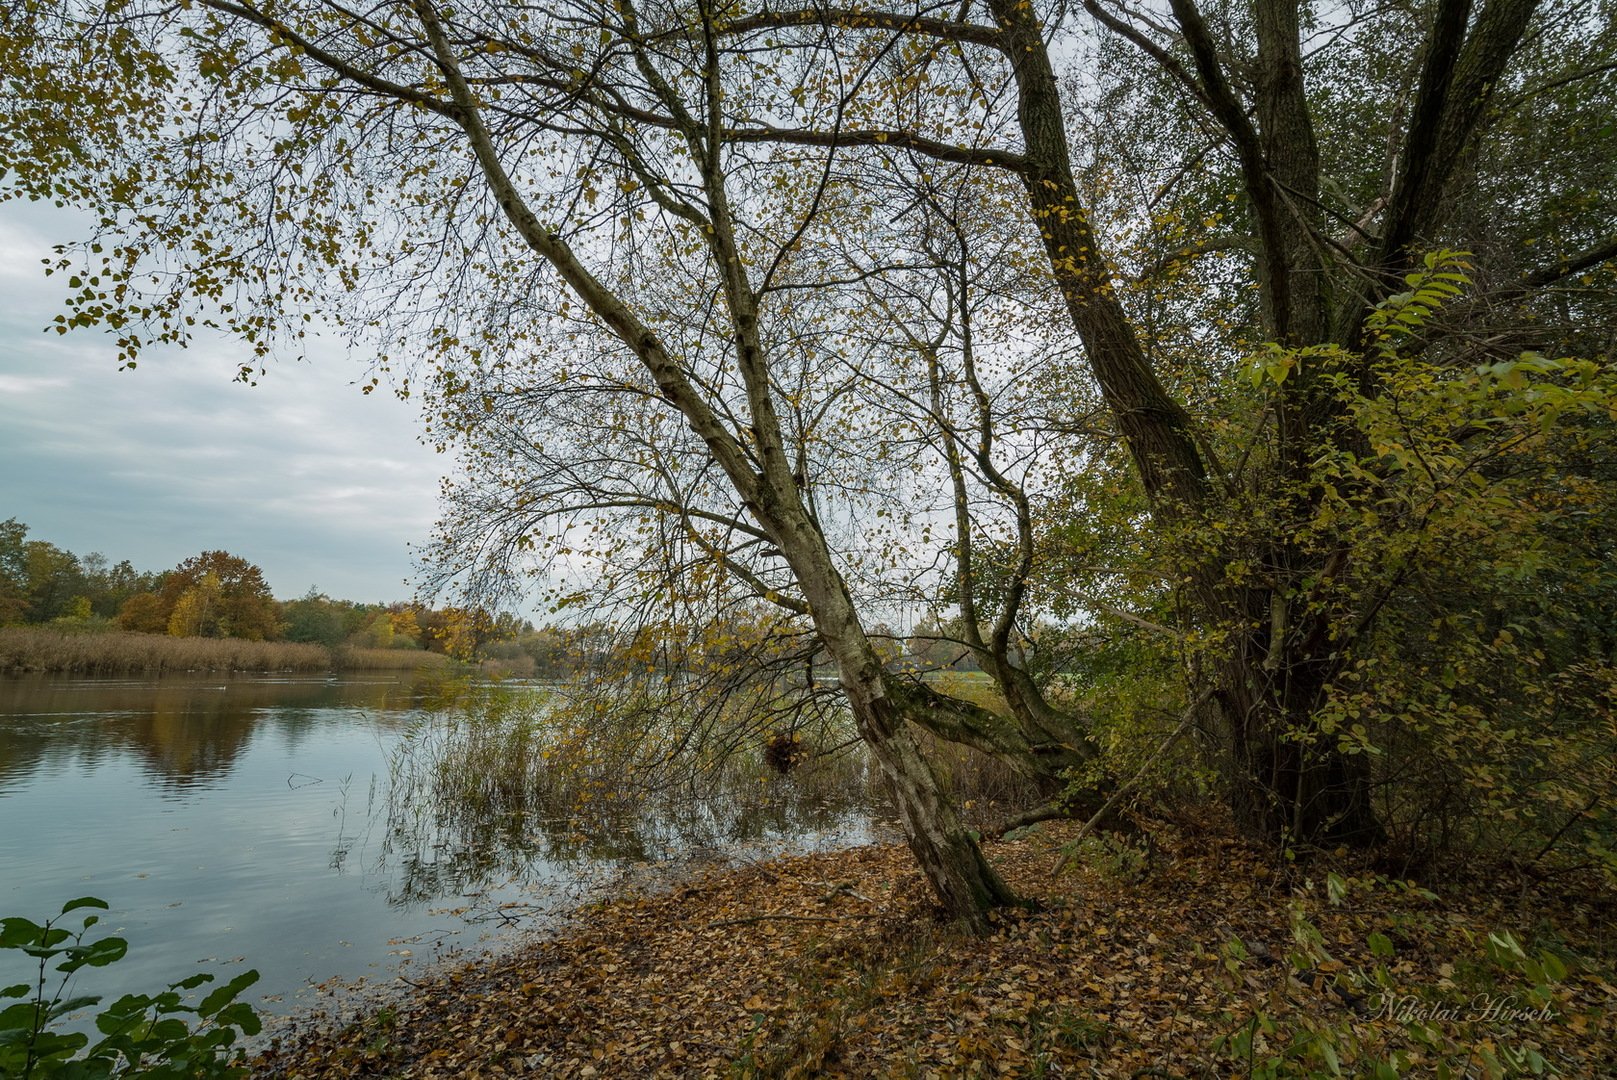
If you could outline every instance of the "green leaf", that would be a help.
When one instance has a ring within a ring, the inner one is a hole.
[[[250,1036],[258,1034],[262,1029],[262,1020],[251,1005],[245,1002],[235,1002],[220,1011],[216,1019],[219,1023],[237,1028],[245,1035]]]
[[[216,989],[204,998],[196,1010],[200,1016],[209,1017],[216,1013],[232,1001],[245,989],[258,981],[260,973],[256,969],[246,971]]]
[[[1332,872],[1327,875],[1327,890],[1329,901],[1333,906],[1340,905],[1347,896],[1349,889],[1347,881],[1336,873]]]
[[[125,997],[113,1006],[98,1014],[95,1021],[97,1029],[104,1035],[114,1036],[129,1030],[143,1021],[146,1015],[144,1006],[123,1007],[130,999]]]
[[[66,1059],[88,1044],[89,1040],[88,1036],[81,1033],[62,1033],[46,1030],[38,1033],[32,1040],[33,1053],[36,1059],[46,1059],[55,1058]],[[35,1075],[49,1075],[48,1071]]]
[[[1321,1036],[1316,1044],[1331,1076],[1342,1076],[1341,1064],[1334,1047],[1326,1036]]]
[[[54,1080],[101,1080],[114,1075],[114,1070],[117,1064],[115,1060],[102,1057],[91,1057],[63,1063],[52,1075]]]
[[[102,910],[110,910],[110,906],[105,900],[92,896],[85,896],[68,901],[62,908],[60,913],[65,914],[84,908],[96,908]]]
[[[0,921],[0,948],[17,948],[37,942],[45,928],[23,917],[8,917]]]
[[[148,1038],[164,1042],[177,1042],[188,1037],[189,1033],[189,1028],[185,1021],[171,1017],[156,1021],[151,1027]]]
[[[49,1018],[55,1018],[99,1003],[101,999],[99,995],[89,995],[71,998],[60,1001],[52,1005],[48,1012]]]
[[[98,940],[86,946],[72,946],[60,951],[67,955],[68,959],[58,966],[58,970],[65,972],[76,971],[83,967],[105,967],[124,957],[128,950],[127,940],[116,937],[110,937]]]
[[[38,1018],[38,1005],[32,1001],[12,1005],[0,1011],[0,1041],[4,1041],[3,1032],[14,1030],[32,1031],[36,1027]]]
[[[1505,966],[1514,967],[1527,958],[1526,954],[1514,937],[1508,930],[1489,932],[1489,944],[1495,960]]]

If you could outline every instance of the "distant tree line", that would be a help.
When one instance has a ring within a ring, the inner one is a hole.
[[[28,539],[29,527],[13,518],[0,522],[0,625],[49,625],[86,632],[117,629],[178,637],[233,638],[386,649],[422,649],[466,660],[494,660],[519,673],[559,678],[573,671],[587,632],[536,628],[515,615],[454,606],[436,608],[416,601],[370,604],[332,598],[312,588],[297,600],[277,601],[258,566],[226,551],[204,551],[163,572],[140,571],[125,559],[115,563],[98,551],[81,556],[44,540]]]
[[[161,589],[163,574],[137,571],[127,559],[113,564],[99,552],[80,557],[44,540],[27,540],[28,527],[12,518],[0,523],[0,625],[39,624],[64,619],[86,622],[95,619],[114,621],[129,599]]]
[[[114,563],[98,551],[81,556],[43,540],[27,540],[28,526],[12,518],[0,523],[0,625],[53,624],[86,630],[117,629],[181,637],[222,637],[370,648],[420,649],[499,664],[516,675],[560,680],[597,667],[611,652],[625,647],[616,629],[603,623],[538,627],[514,615],[458,606],[435,608],[412,600],[375,605],[333,598],[313,588],[293,601],[276,601],[259,567],[225,551],[205,551],[161,572],[137,571],[127,559]],[[928,616],[907,635],[882,623],[873,629],[882,659],[892,667],[980,671],[959,618],[938,619]]]

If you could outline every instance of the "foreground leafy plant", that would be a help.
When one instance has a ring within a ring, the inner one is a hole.
[[[0,1078],[94,1078],[137,1074],[149,1077],[226,1078],[246,1076],[240,1048],[230,1049],[238,1035],[257,1035],[262,1023],[250,1005],[236,998],[259,978],[257,970],[249,970],[211,991],[196,1005],[188,1004],[181,995],[214,980],[212,974],[200,973],[174,983],[158,995],[126,994],[97,1015],[94,1025],[103,1038],[93,1044],[86,1033],[59,1031],[59,1023],[72,1013],[100,1004],[100,996],[65,996],[70,982],[81,969],[107,966],[127,955],[128,942],[118,936],[84,940],[100,916],[85,914],[76,932],[57,924],[67,916],[85,909],[107,910],[108,904],[97,897],[81,897],[65,903],[58,915],[40,924],[19,916],[0,919],[0,948],[17,950],[38,961],[35,981],[0,988],[0,999],[23,999],[0,1010]],[[196,1017],[194,1029],[185,1017]]]
[[[1327,950],[1326,938],[1299,901],[1292,904],[1291,929],[1295,949],[1286,955],[1286,981],[1269,992],[1253,996],[1251,1009],[1219,1037],[1212,1047],[1225,1064],[1237,1066],[1248,1076],[1273,1080],[1291,1076],[1311,1080],[1358,1075],[1387,1080],[1416,1075],[1452,1078],[1476,1076],[1488,1080],[1561,1075],[1545,1057],[1532,1028],[1551,1020],[1562,1007],[1561,985],[1568,976],[1568,965],[1553,952],[1541,950],[1531,956],[1508,929],[1487,934],[1487,967],[1478,992],[1456,999],[1424,992],[1401,992],[1389,967],[1396,948],[1388,936],[1372,931],[1366,943],[1373,962],[1365,966],[1342,962]],[[1355,886],[1410,891],[1434,901],[1435,895],[1399,882],[1343,878],[1333,873],[1326,879],[1329,903],[1339,907]],[[1257,986],[1245,970],[1252,953],[1238,937],[1220,947],[1220,960],[1234,987]],[[1308,996],[1337,1004],[1337,1008],[1288,1008],[1292,1020],[1282,1019],[1278,1003],[1291,997],[1295,1006]],[[1390,1020],[1402,1037],[1390,1042],[1368,1022]]]

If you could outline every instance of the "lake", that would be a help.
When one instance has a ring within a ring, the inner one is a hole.
[[[99,927],[129,939],[130,955],[110,967],[83,972],[77,993],[151,992],[201,969],[226,978],[249,966],[263,977],[245,996],[273,1015],[317,1002],[322,984],[393,983],[411,967],[501,941],[517,930],[547,926],[582,901],[668,871],[693,858],[761,858],[782,851],[867,842],[881,832],[858,767],[829,778],[779,777],[762,770],[724,797],[608,801],[608,809],[558,806],[567,785],[544,786],[546,763],[535,761],[533,793],[491,799],[455,757],[491,731],[479,711],[490,694],[540,716],[547,687],[455,688],[423,676],[211,676],[145,678],[0,677],[0,915],[50,916],[69,898],[95,894],[112,904]],[[0,986],[30,979],[18,953],[0,953]]]

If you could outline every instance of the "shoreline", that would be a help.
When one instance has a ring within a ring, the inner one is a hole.
[[[0,678],[158,676],[169,674],[242,674],[406,672],[449,672],[456,666],[447,656],[418,649],[384,649],[233,638],[178,637],[119,630],[79,631],[48,626],[0,626]]]
[[[806,838],[746,843],[727,850],[713,849],[679,858],[634,862],[601,871],[596,880],[577,883],[575,897],[551,910],[533,910],[530,924],[477,932],[476,940],[467,940],[474,932],[470,924],[454,936],[465,944],[443,941],[426,946],[404,939],[398,943],[417,950],[431,949],[430,959],[419,955],[378,974],[347,981],[336,977],[308,985],[314,995],[286,1013],[262,1014],[264,1031],[244,1043],[251,1057],[278,1042],[298,1042],[366,1022],[367,1017],[408,1007],[412,997],[454,980],[459,973],[481,966],[512,963],[529,951],[581,929],[581,914],[628,899],[657,897],[688,886],[699,878],[732,874],[815,853],[829,854],[895,843],[896,826],[878,817],[867,823],[870,836],[850,844],[840,843],[837,836],[817,835],[808,840],[809,849],[802,850]]]
[[[1527,1046],[1566,1076],[1600,1074],[1591,1062],[1617,1062],[1608,1012],[1613,1008],[1611,906],[1562,893],[1488,895],[1460,889],[1434,902],[1390,887],[1358,890],[1338,908],[1324,897],[1324,865],[1313,868],[1314,887],[1274,869],[1229,835],[1171,837],[1142,868],[1116,867],[1102,853],[1053,878],[1050,867],[1077,824],[1060,823],[987,847],[1002,874],[1040,907],[1002,912],[987,939],[970,939],[936,921],[930,896],[901,843],[799,855],[736,868],[703,868],[685,884],[657,893],[632,892],[582,907],[562,932],[425,980],[394,1007],[266,1048],[254,1060],[254,1077],[328,1077],[934,1075],[1133,1075],[1143,1068],[1168,1069],[1158,1075],[1226,1074],[1232,1067],[1228,1038],[1259,1009],[1279,1031],[1327,1029],[1347,1060],[1371,1061],[1414,1045],[1396,1009],[1373,1016],[1327,984],[1325,968],[1347,973],[1388,965],[1401,993],[1431,1003],[1529,992],[1511,973],[1480,968],[1475,954],[1493,928],[1508,928],[1525,943],[1550,924],[1566,947],[1585,957],[1552,992],[1550,1015],[1503,1012],[1435,1024],[1455,1056],[1490,1044]],[[1335,957],[1305,981],[1291,967],[1293,905],[1300,905]],[[1384,961],[1366,945],[1371,933],[1395,936],[1396,956]],[[1228,942],[1242,940],[1246,960],[1234,963]],[[1279,1035],[1258,1045],[1285,1049]]]

